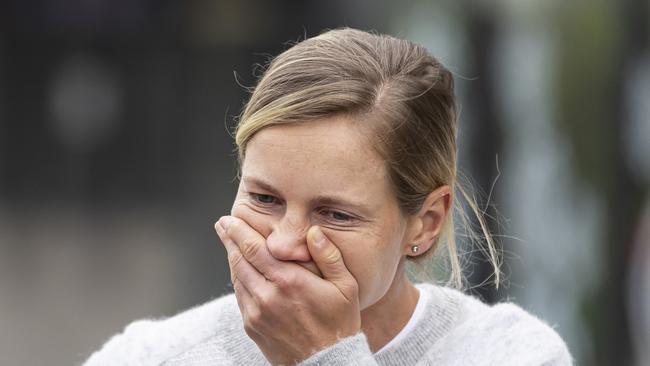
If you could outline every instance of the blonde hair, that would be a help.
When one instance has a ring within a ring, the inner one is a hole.
[[[378,153],[385,161],[391,183],[403,214],[410,215],[418,212],[428,194],[444,184],[456,188],[452,195],[453,205],[471,239],[482,238],[487,245],[487,255],[496,275],[495,284],[498,289],[500,277],[499,261],[495,245],[475,199],[458,181],[456,163],[457,108],[452,74],[423,47],[406,40],[366,32],[349,28],[342,28],[325,32],[316,37],[297,43],[272,60],[258,82],[238,120],[235,137],[240,165],[244,160],[247,144],[255,133],[268,126],[291,123],[307,123],[311,120],[342,113],[364,118],[356,118],[360,128],[366,129]],[[420,275],[435,256],[446,247],[450,270],[449,284],[461,290],[464,280],[455,238],[454,215],[449,214],[435,243],[428,252],[416,257],[408,257],[416,266]],[[478,235],[472,228],[462,206],[455,197],[460,192],[477,218],[482,235]]]

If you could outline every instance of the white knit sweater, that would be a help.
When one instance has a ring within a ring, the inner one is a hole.
[[[501,303],[490,306],[473,297],[454,289],[428,284],[417,284],[418,289],[430,295],[423,315],[409,334],[394,346],[376,355],[371,354],[365,335],[361,333],[344,339],[301,362],[299,366],[326,365],[515,365],[572,365],[573,361],[566,345],[561,338],[550,326],[513,303]],[[113,337],[86,361],[85,366],[116,365],[270,365],[256,345],[245,333],[240,313],[234,295],[230,294],[166,319],[137,321],[127,326],[124,332]]]

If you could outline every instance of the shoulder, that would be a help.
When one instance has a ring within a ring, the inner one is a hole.
[[[110,338],[99,351],[93,353],[84,365],[90,366],[107,365],[159,365],[167,360],[185,352],[198,344],[223,334],[243,334],[241,317],[234,294],[230,294],[221,297],[168,318],[139,320],[131,323],[120,333]]]
[[[482,341],[474,337],[476,346],[483,344],[487,352],[491,353],[495,359],[501,360],[500,364],[514,363],[521,365],[569,365],[573,364],[571,355],[566,344],[556,330],[546,322],[514,303],[508,302],[502,302],[489,307],[483,311],[468,317],[468,325],[472,324],[482,333],[490,335]]]
[[[492,305],[486,304],[474,297],[454,289],[444,288],[443,292],[457,299],[458,309],[455,323],[448,335],[440,342],[440,346],[452,351],[453,357],[461,356],[464,364],[535,365],[572,365],[573,361],[567,346],[556,330],[546,322],[512,302],[503,302]]]

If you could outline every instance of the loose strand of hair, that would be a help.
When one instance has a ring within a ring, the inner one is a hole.
[[[484,242],[487,249],[487,253],[484,247],[479,245],[479,247],[492,265],[495,278],[494,281],[497,291],[501,281],[501,263],[496,244],[490,232],[482,210],[478,206],[476,197],[466,189],[460,181],[456,181],[456,187],[471,210],[476,219],[480,230],[474,229],[463,208],[459,215],[463,220],[463,226],[469,237],[471,243],[479,243]]]

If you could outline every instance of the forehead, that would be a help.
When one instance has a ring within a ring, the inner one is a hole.
[[[266,127],[258,132],[247,144],[246,155],[242,168],[243,177],[249,174],[266,179],[277,188],[303,194],[315,191],[322,194],[330,192],[360,196],[381,193],[385,194],[388,188],[385,164],[370,145],[368,140],[350,118],[341,116],[299,123]]]

